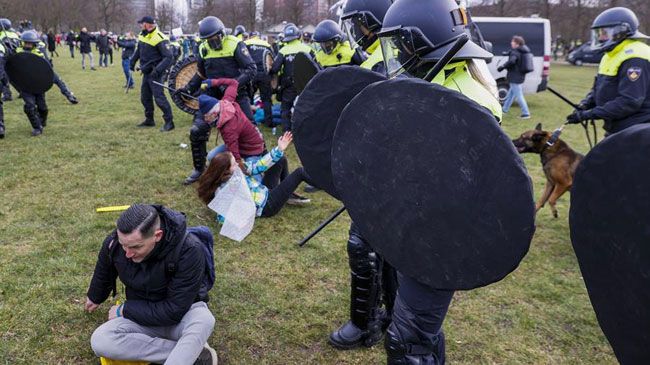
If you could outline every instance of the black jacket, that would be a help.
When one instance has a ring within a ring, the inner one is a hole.
[[[524,83],[525,79],[525,73],[521,72],[521,63],[522,55],[530,52],[529,46],[524,45],[510,51],[508,61],[501,66],[502,68],[507,69],[507,79],[509,83],[513,83],[520,84]]]
[[[637,124],[650,123],[650,62],[641,58],[632,58],[623,62],[620,66],[616,76],[597,75],[592,90],[581,103],[588,110],[585,116],[589,119],[604,119],[604,129],[610,133],[615,133]]]
[[[133,55],[135,52],[136,44],[136,40],[134,39],[118,39],[117,43],[120,48],[121,46],[122,50],[122,59],[130,59]]]
[[[141,71],[145,74],[150,74],[154,72],[160,76],[173,62],[173,56],[170,47],[169,39],[165,39],[165,35],[156,28],[150,33],[156,33],[151,37],[158,37],[162,39],[154,46],[146,43],[140,40],[138,41],[137,48],[130,62],[130,68],[134,69],[136,63],[139,61]],[[140,36],[147,36],[149,33],[143,30]]]
[[[115,231],[108,236],[102,245],[87,295],[90,300],[97,304],[104,302],[112,290],[117,276],[126,288],[126,299],[122,311],[124,317],[144,326],[167,326],[179,323],[194,302],[208,301],[207,289],[202,283],[205,270],[205,261],[202,244],[193,234],[188,234],[178,256],[176,274],[170,275],[167,269],[176,248],[186,235],[186,219],[183,214],[161,206],[155,206],[161,218],[161,225],[164,235],[147,258],[140,263],[135,263],[125,257],[125,252],[119,242]]]
[[[77,37],[77,42],[79,42],[79,46],[81,54],[82,53],[91,53],[91,42],[95,41],[95,39],[93,36],[86,32],[81,32]]]
[[[110,49],[110,43],[108,35],[99,35],[96,42],[100,53],[108,53]]]

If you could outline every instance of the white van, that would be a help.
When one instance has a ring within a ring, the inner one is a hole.
[[[551,43],[551,34],[550,23],[548,19],[536,18],[485,17],[472,17],[472,21],[478,26],[484,39],[492,44],[493,61],[488,66],[492,75],[496,81],[499,91],[499,97],[503,101],[509,87],[506,78],[506,69],[498,73],[497,68],[508,60],[508,53],[512,36],[518,35],[523,37],[534,56],[534,71],[527,74],[523,87],[523,92],[529,94],[546,90],[550,71]]]

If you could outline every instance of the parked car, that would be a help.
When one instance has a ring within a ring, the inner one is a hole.
[[[585,63],[592,63],[599,64],[604,54],[604,50],[596,50],[591,47],[591,43],[585,43],[570,52],[567,58],[567,61],[572,64],[577,66],[581,66]]]
[[[549,19],[537,18],[482,17],[472,17],[473,22],[477,25],[484,39],[491,44],[494,57],[488,65],[490,72],[496,81],[500,100],[504,100],[509,88],[506,78],[507,70],[499,72],[497,68],[508,60],[508,53],[510,49],[510,41],[515,34],[524,38],[534,57],[534,71],[527,74],[523,87],[524,93],[529,94],[546,90],[550,72],[551,46],[551,31]]]

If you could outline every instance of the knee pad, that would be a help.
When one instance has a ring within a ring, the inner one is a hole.
[[[358,233],[353,228],[350,231],[347,247],[350,267],[355,274],[362,276],[368,276],[379,271],[379,257]]]

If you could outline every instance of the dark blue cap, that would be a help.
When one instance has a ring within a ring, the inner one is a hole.
[[[154,18],[150,16],[144,16],[136,23],[140,24],[145,23],[152,24],[156,24]]]

